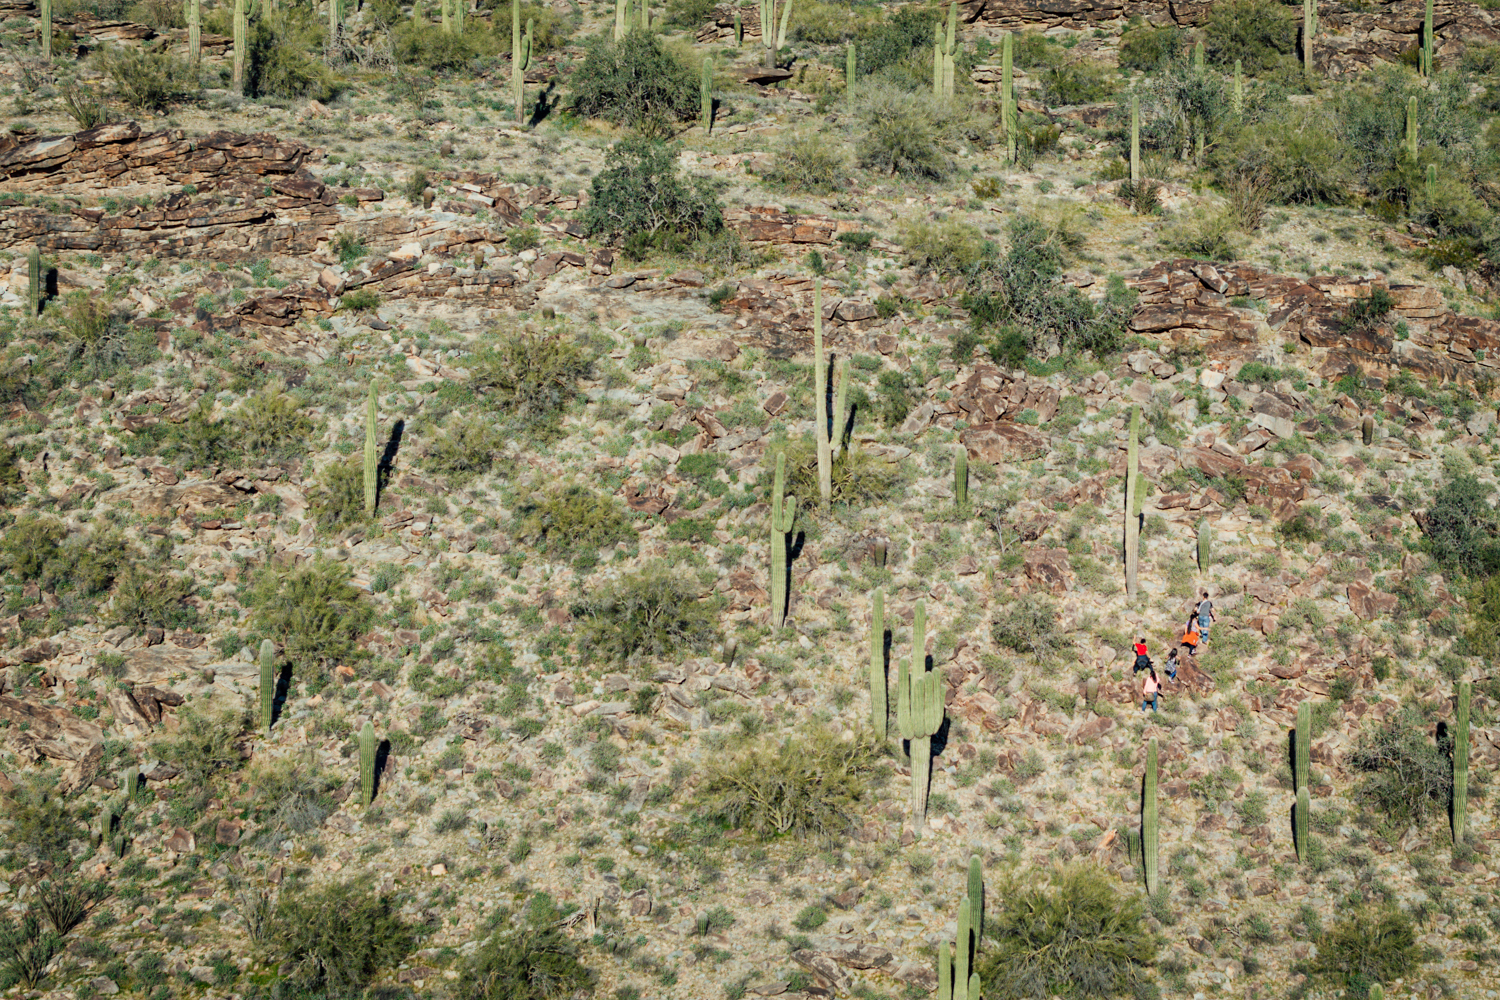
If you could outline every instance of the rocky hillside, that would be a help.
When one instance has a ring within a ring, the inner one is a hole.
[[[470,53],[412,101],[398,87],[439,33],[439,11],[348,11],[332,95],[236,94],[228,11],[205,14],[198,82],[149,117],[128,117],[115,59],[186,54],[181,14],[58,9],[50,78],[37,78],[36,10],[0,3],[16,119],[0,142],[0,567],[0,990],[5,996],[890,997],[951,996],[939,978],[977,858],[985,893],[974,963],[985,996],[1494,996],[1499,920],[1491,775],[1500,758],[1500,585],[1495,380],[1500,361],[1487,181],[1460,178],[1458,158],[1490,163],[1495,129],[1454,141],[1428,194],[1304,197],[1267,172],[1249,203],[1220,155],[1241,133],[1163,137],[1148,109],[1144,177],[1129,178],[1129,88],[1188,78],[1196,32],[1218,45],[1212,4],[1028,5],[975,0],[954,17],[963,73],[941,114],[964,113],[929,170],[861,138],[906,106],[895,81],[932,69],[931,39],[846,99],[841,30],[874,62],[877,29],[919,12],[809,5],[766,68],[756,8],[658,10],[652,52],[709,64],[713,130],[681,110],[669,145],[623,154],[660,126],[574,111],[614,24],[614,8],[537,7],[526,126],[511,121],[510,8],[469,10]],[[1423,42],[1420,4],[1320,8],[1313,84],[1288,99],[1274,59],[1249,90],[1291,116],[1336,106]],[[1422,95],[1458,94],[1430,129],[1484,106],[1494,13],[1459,3],[1436,6],[1434,58],[1475,75],[1403,83]],[[1207,643],[1144,713],[1131,645],[1143,636],[1159,668],[1204,591],[1218,612]],[[1003,30],[1018,36],[1019,153],[1005,147]],[[1061,65],[1119,77],[1097,100],[1059,103]],[[599,222],[664,192],[681,200],[672,226]],[[1155,32],[1185,45],[1151,71],[1130,68]],[[82,132],[66,116],[83,93],[115,113]],[[829,184],[818,183],[818,149],[845,150]],[[311,20],[253,22],[306,42]]]

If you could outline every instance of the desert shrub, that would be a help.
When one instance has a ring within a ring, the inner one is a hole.
[[[1161,214],[1162,206],[1160,198],[1161,184],[1143,177],[1139,182],[1127,179],[1121,182],[1118,192],[1120,198],[1128,203],[1137,214]]]
[[[1174,215],[1158,230],[1158,247],[1165,252],[1186,257],[1216,261],[1232,260],[1237,253],[1234,237],[1240,230],[1238,220],[1227,210],[1211,210],[1198,207],[1189,212]]]
[[[167,629],[184,629],[194,627],[200,620],[198,609],[191,601],[195,588],[192,579],[165,572],[159,564],[148,569],[137,563],[132,563],[121,574],[118,587],[111,606],[112,620],[139,630],[152,627]]]
[[[331,795],[343,782],[343,776],[323,771],[316,763],[293,759],[281,759],[257,765],[250,774],[249,786],[252,791],[249,817],[258,825],[253,838],[244,843],[270,852],[277,850],[287,838],[317,829],[336,807]]]
[[[810,2],[799,2],[793,7],[788,28],[789,38],[807,42],[817,45],[836,45],[845,43],[855,35],[859,27],[853,8],[845,4],[825,3],[810,0]]]
[[[265,950],[282,967],[284,976],[303,989],[354,992],[408,955],[417,944],[414,929],[401,918],[396,900],[388,895],[377,895],[366,881],[352,880],[318,887],[296,886],[285,890],[275,904],[267,932]]]
[[[1122,70],[1154,71],[1176,59],[1181,50],[1181,32],[1173,25],[1158,27],[1134,17],[1127,30],[1121,34],[1119,49],[1119,65]]]
[[[186,786],[201,790],[218,774],[238,768],[244,759],[239,741],[248,723],[248,716],[243,713],[223,712],[210,714],[191,708],[184,708],[178,715],[180,725],[177,732],[169,738],[153,744],[152,752],[162,760],[182,772]]]
[[[1452,765],[1446,753],[1417,726],[1419,719],[1404,718],[1363,732],[1346,758],[1352,770],[1366,775],[1357,788],[1358,798],[1404,828],[1407,822],[1423,820],[1430,810],[1446,808],[1452,787]]]
[[[592,372],[593,360],[575,340],[560,333],[548,334],[516,330],[498,335],[487,347],[470,358],[471,385],[480,391],[490,408],[501,412],[513,423],[521,427],[535,429],[551,423],[576,394],[578,380]]]
[[[831,463],[831,503],[862,510],[889,498],[898,485],[900,477],[894,467],[880,458],[853,446],[843,448]],[[766,469],[774,471],[777,454],[786,454],[785,486],[788,494],[799,497],[799,510],[809,512],[814,509],[820,496],[815,443],[805,438],[800,438],[767,448],[763,458]],[[768,476],[761,480],[769,487],[772,479]]]
[[[461,972],[455,992],[456,1000],[551,1000],[589,991],[595,977],[579,960],[576,948],[556,926],[539,926],[533,921],[518,929],[495,934],[481,946]]]
[[[917,178],[940,180],[950,175],[954,168],[954,155],[961,145],[986,143],[994,124],[967,99],[936,97],[929,90],[909,91],[890,83],[873,82],[858,88],[855,99],[856,153],[860,164],[870,169]]]
[[[8,505],[11,500],[25,495],[25,485],[19,465],[21,456],[17,449],[0,441],[0,507]]]
[[[190,65],[164,50],[119,47],[105,50],[101,60],[104,71],[113,83],[116,96],[125,104],[140,111],[164,111],[179,101],[197,94],[199,87]]]
[[[1058,871],[1046,885],[1039,884],[1038,871],[1016,876],[990,898],[995,899],[993,915],[987,913],[984,926],[986,940],[977,967],[987,994],[1002,1000],[1018,1000],[1059,995],[1082,998],[1115,996],[1142,981],[1145,968],[1155,961],[1160,941],[1148,930],[1146,908],[1138,894],[1117,892],[1106,872],[1083,864]]]
[[[1235,178],[1254,177],[1262,180],[1271,199],[1281,203],[1339,203],[1346,200],[1356,179],[1353,150],[1341,139],[1331,113],[1324,107],[1290,109],[1268,120],[1251,123],[1224,139],[1210,154],[1222,181],[1227,185]]]
[[[25,781],[17,782],[15,787],[3,797],[4,810],[0,812],[0,821],[8,824],[7,843],[21,848],[24,853],[39,860],[57,861],[65,858],[69,842],[85,835],[77,823],[65,797],[59,793],[47,775],[37,775]]]
[[[723,228],[722,210],[712,182],[705,178],[685,178],[680,175],[674,147],[637,136],[617,142],[607,154],[604,168],[591,181],[591,199],[581,218],[587,233],[625,241],[627,249],[638,256],[648,246],[677,249],[704,234],[714,233]]]
[[[870,399],[870,411],[885,427],[896,427],[904,421],[910,412],[915,401],[916,386],[910,374],[892,369],[882,370],[877,379],[874,396]]]
[[[170,0],[141,0],[129,9],[127,19],[137,23],[148,24],[159,30],[186,27],[186,17],[183,5],[175,3]]]
[[[846,146],[822,134],[810,132],[795,132],[783,139],[774,152],[772,164],[762,175],[767,182],[796,190],[830,194],[848,182],[849,159]]]
[[[34,514],[27,514],[18,519],[0,538],[0,567],[20,580],[29,581],[44,579],[48,569],[54,565],[61,551],[60,544],[67,535],[67,530],[63,524],[50,516]]]
[[[330,462],[318,470],[317,478],[307,491],[307,518],[319,530],[333,532],[361,524],[366,521],[362,455]]]
[[[69,295],[58,312],[65,364],[81,381],[89,382],[110,377],[122,369],[144,366],[158,355],[154,335],[130,328],[125,316],[105,297],[79,292]]]
[[[1075,59],[1047,67],[1041,75],[1045,103],[1052,107],[1093,103],[1103,100],[1113,92],[1110,72],[1103,66],[1090,60]]]
[[[259,17],[251,20],[246,77],[247,92],[252,95],[288,98],[306,98],[322,101],[331,100],[338,93],[338,83],[325,61],[310,53],[321,53],[324,47],[323,21],[312,16],[311,9],[282,7],[272,13],[270,18]]]
[[[706,766],[699,783],[697,804],[706,817],[743,829],[763,839],[787,834],[801,838],[844,834],[858,818],[857,810],[866,797],[881,754],[876,742],[864,734],[846,739],[820,724],[812,724],[784,738],[764,737],[734,753],[717,755]]]
[[[272,462],[288,460],[306,453],[314,425],[302,410],[300,401],[286,393],[273,388],[247,398],[229,417],[239,444],[248,455],[258,460]]]
[[[1428,551],[1445,568],[1465,573],[1500,573],[1500,513],[1488,498],[1494,489],[1469,473],[1452,477],[1439,488],[1428,510],[1424,526]]]
[[[565,10],[561,11],[550,4],[536,0],[529,0],[520,5],[519,17],[523,29],[529,22],[532,27],[532,50],[533,56],[561,49],[575,32],[575,15]],[[511,3],[507,0],[483,0],[480,7],[497,12],[500,16],[495,19],[493,29],[503,50],[508,53],[511,42]],[[653,12],[653,24],[658,16]],[[694,22],[694,27],[703,22]]]
[[[255,577],[249,588],[241,593],[242,602],[251,608],[250,625],[257,635],[281,639],[286,657],[294,662],[331,665],[334,661],[352,659],[359,653],[354,640],[367,629],[373,612],[358,590],[350,584],[350,569],[338,563],[322,559],[287,571],[284,566],[268,565]]]
[[[1464,636],[1464,652],[1485,658],[1493,664],[1500,656],[1500,573],[1491,575],[1472,587],[1467,598],[1469,620]]]
[[[1220,73],[1197,73],[1182,62],[1135,84],[1133,91],[1139,103],[1141,148],[1176,157],[1195,146],[1199,136],[1211,141],[1218,137],[1232,120],[1233,109],[1229,84]],[[1130,131],[1130,102],[1122,98],[1108,119],[1110,135],[1128,144]]]
[[[427,443],[423,464],[425,468],[448,477],[453,484],[461,485],[480,475],[487,473],[493,468],[496,455],[504,446],[504,437],[500,430],[485,421],[459,417]]]
[[[591,42],[582,61],[574,69],[570,78],[573,89],[572,108],[580,115],[602,119],[654,135],[664,135],[678,122],[692,120],[700,111],[698,78],[694,70],[666,48],[657,34],[633,29],[619,43],[603,33]]]
[[[91,908],[108,894],[107,884],[103,882],[86,882],[69,873],[57,871],[52,878],[39,882],[35,899],[35,907],[57,934],[65,936],[85,920]]]
[[[1280,56],[1295,53],[1297,44],[1297,26],[1288,8],[1271,0],[1224,0],[1210,9],[1205,29],[1206,56],[1211,62],[1231,68],[1236,60],[1240,60],[1246,73],[1257,74],[1276,67]]]
[[[381,300],[379,294],[370,289],[362,288],[352,290],[340,296],[338,308],[342,311],[359,313],[372,311],[379,307]]]
[[[1347,308],[1340,322],[1341,331],[1345,333],[1374,330],[1395,307],[1394,299],[1384,287],[1374,287],[1369,296],[1355,300]]]
[[[891,15],[873,19],[861,26],[855,38],[858,54],[857,74],[861,77],[879,73],[898,64],[920,50],[931,48],[933,36],[933,26],[941,16],[936,8],[912,5],[898,9]]]
[[[716,602],[700,599],[699,589],[678,570],[661,562],[653,562],[630,574],[599,585],[573,607],[572,614],[577,622],[578,647],[584,656],[624,662],[638,655],[655,658],[681,657],[690,652],[705,650],[718,637]]]
[[[422,19],[401,18],[395,21],[391,35],[393,55],[397,63],[404,66],[421,67],[434,72],[447,72],[463,69],[477,56],[493,55],[500,51],[502,44],[495,34],[487,30],[477,18],[466,19],[465,28],[462,34],[445,31],[441,25]],[[505,48],[509,47],[509,16],[504,21]]]
[[[0,920],[0,988],[8,988],[18,983],[27,990],[34,989],[45,977],[48,964],[63,948],[62,938],[55,933],[43,929],[37,917],[29,913],[17,920]]]
[[[793,925],[796,929],[809,932],[821,927],[827,922],[828,916],[826,909],[815,904],[803,907],[793,920]]]
[[[585,551],[598,549],[635,539],[636,533],[627,514],[612,496],[598,492],[586,486],[576,484],[537,489],[519,498],[515,505],[514,531],[517,537],[551,556],[566,558]]]
[[[902,230],[900,238],[909,262],[919,268],[935,270],[947,274],[969,272],[985,256],[987,249],[992,250],[977,227],[956,219],[933,222],[921,220],[910,223]]]
[[[1419,966],[1421,951],[1417,942],[1412,917],[1391,905],[1363,908],[1347,913],[1321,935],[1317,941],[1318,953],[1312,964],[1314,972],[1346,990],[1345,997],[1366,998],[1373,983],[1389,984],[1412,973]]]
[[[1061,639],[1058,620],[1059,614],[1056,602],[1046,595],[1033,593],[1022,595],[1006,607],[991,627],[991,636],[997,644],[1020,652],[1031,653],[1039,659],[1052,650]]]

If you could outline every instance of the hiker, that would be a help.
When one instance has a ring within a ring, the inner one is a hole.
[[[1142,712],[1149,708],[1154,712],[1158,712],[1158,697],[1161,686],[1154,668],[1148,668],[1147,675],[1143,685],[1143,691]]]
[[[1200,640],[1200,634],[1197,630],[1197,615],[1191,612],[1184,627],[1184,633],[1179,643],[1188,648],[1189,655],[1195,657]]]
[[[1133,675],[1152,668],[1153,664],[1149,656],[1144,636],[1139,636],[1133,647],[1135,657],[1132,671]]]
[[[1164,665],[1164,672],[1169,680],[1176,682],[1179,664],[1178,653],[1178,647],[1174,646],[1169,652],[1167,659]]]
[[[1196,609],[1198,630],[1202,642],[1207,643],[1211,625],[1217,616],[1207,591],[1202,591],[1202,599],[1198,604]]]

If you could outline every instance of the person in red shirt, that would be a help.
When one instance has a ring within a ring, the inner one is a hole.
[[[1133,647],[1134,656],[1133,667],[1133,674],[1152,668],[1152,662],[1149,658],[1145,637],[1140,635]]]

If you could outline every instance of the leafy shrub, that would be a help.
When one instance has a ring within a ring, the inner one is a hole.
[[[335,661],[351,659],[359,654],[354,640],[367,629],[373,611],[349,581],[350,571],[341,564],[321,559],[286,572],[285,567],[269,565],[258,574],[248,591],[242,593],[242,601],[252,609],[250,625],[260,635],[282,639],[286,657],[292,661],[330,665]]]
[[[618,141],[607,153],[604,168],[591,181],[591,199],[581,219],[589,235],[605,235],[612,239],[627,238],[627,246],[680,244],[723,228],[722,209],[710,180],[680,177],[674,147],[641,137]]]
[[[706,816],[746,830],[763,839],[789,834],[801,838],[844,834],[857,819],[857,808],[864,802],[881,754],[877,743],[864,735],[847,740],[820,724],[813,724],[783,739],[766,736],[733,754],[716,755],[706,766],[699,785],[698,804]]]
[[[573,88],[572,107],[579,115],[599,118],[652,135],[666,135],[676,122],[691,120],[700,113],[698,74],[666,48],[657,34],[633,29],[617,43],[606,35],[597,36],[589,45],[582,62],[577,65],[570,78]]]
[[[1158,231],[1158,245],[1163,251],[1187,257],[1217,261],[1231,260],[1238,254],[1234,238],[1240,230],[1239,223],[1230,212],[1223,210],[1209,210],[1199,207],[1188,213],[1173,215]]]
[[[462,35],[447,31],[439,24],[422,19],[401,18],[395,21],[391,36],[394,58],[398,65],[421,67],[434,72],[448,72],[465,68],[476,56],[496,54],[502,47],[495,35],[484,28],[477,18],[467,19]],[[508,48],[509,16],[505,20],[506,44]]]
[[[62,540],[67,536],[67,528],[49,515],[27,514],[21,517],[0,538],[0,567],[23,581],[41,580],[58,557]]]
[[[890,15],[872,19],[860,28],[856,36],[858,56],[857,75],[861,77],[879,73],[895,66],[922,49],[930,49],[933,37],[933,25],[938,22],[940,15],[936,8],[913,5],[900,8]]]
[[[1493,489],[1470,473],[1451,477],[1436,493],[1427,513],[1424,526],[1429,551],[1444,568],[1465,573],[1500,573],[1500,514],[1488,499]]]
[[[270,18],[258,17],[250,22],[248,59],[246,69],[246,89],[250,95],[286,98],[305,98],[322,101],[330,100],[338,94],[338,83],[324,60],[311,55],[323,51],[325,34],[322,21],[312,16],[311,8],[282,8],[274,10]]]
[[[247,398],[230,417],[240,446],[250,455],[261,460],[274,462],[292,459],[306,452],[314,424],[302,411],[300,402],[289,394],[272,388]]]
[[[190,65],[164,50],[153,51],[143,48],[120,48],[106,49],[102,59],[104,71],[114,84],[116,94],[126,105],[141,111],[165,111],[180,100],[197,93],[199,88]]]
[[[1153,71],[1177,58],[1181,50],[1181,35],[1179,29],[1171,25],[1157,27],[1134,17],[1129,27],[1120,37],[1119,54],[1119,66],[1123,70]]]
[[[628,516],[613,497],[580,485],[568,485],[535,490],[517,500],[514,529],[517,536],[550,555],[566,557],[588,550],[595,550],[636,538],[636,532]]]
[[[201,789],[216,775],[239,767],[244,756],[238,743],[248,724],[248,717],[243,713],[225,712],[210,714],[186,707],[179,714],[179,730],[168,739],[153,744],[153,753],[180,771],[189,787]]]
[[[357,313],[374,311],[381,303],[381,299],[375,291],[365,288],[360,288],[348,292],[339,297],[339,310]]]
[[[846,42],[855,35],[858,29],[858,22],[852,8],[847,5],[808,0],[810,2],[798,2],[793,6],[789,24],[789,38],[818,45],[838,45]]]
[[[124,368],[143,366],[157,356],[154,336],[131,328],[125,316],[117,310],[107,298],[80,292],[69,295],[59,312],[66,365],[84,381],[93,381],[109,377]]]
[[[857,447],[851,446],[841,450],[831,463],[831,502],[861,509],[889,498],[899,483],[899,476],[892,466],[884,460]],[[799,509],[811,511],[820,495],[815,444],[804,437],[768,448],[763,457],[767,469],[774,470],[776,455],[783,452],[786,456],[786,490],[800,499]]]
[[[28,990],[34,989],[45,977],[47,968],[53,957],[63,949],[62,937],[43,929],[35,916],[28,913],[18,921],[0,920],[0,982],[7,987],[18,983]]]
[[[532,30],[532,50],[533,56],[561,49],[575,32],[575,17],[569,11],[560,11],[549,3],[538,0],[528,0],[520,5],[520,21],[523,28],[530,22]],[[501,16],[494,21],[493,29],[498,38],[501,48],[508,52],[511,41],[511,4],[506,0],[483,0],[481,7],[498,12]],[[653,23],[657,18],[653,12]]]
[[[1402,826],[1411,821],[1421,822],[1430,810],[1446,808],[1452,787],[1452,764],[1446,754],[1415,725],[1420,720],[1405,718],[1363,732],[1348,756],[1350,768],[1367,775],[1357,789],[1358,797]]]
[[[182,629],[194,627],[200,618],[197,607],[190,602],[195,589],[192,580],[165,571],[159,566],[148,570],[137,564],[131,564],[122,575],[112,605],[112,616],[115,622],[141,630],[147,628]]]
[[[1369,296],[1355,300],[1346,310],[1339,326],[1344,333],[1372,330],[1377,327],[1395,306],[1394,299],[1384,287],[1374,287]]]
[[[716,605],[702,599],[694,586],[678,570],[656,561],[635,572],[595,588],[571,610],[577,622],[578,643],[581,654],[623,662],[639,654],[649,657],[680,657],[688,652],[706,649],[718,637]]]
[[[849,159],[846,148],[842,143],[830,141],[828,136],[810,132],[796,132],[783,139],[774,153],[772,166],[762,174],[767,182],[796,190],[830,194],[848,182]]]
[[[901,234],[901,241],[906,251],[908,261],[919,268],[931,269],[947,274],[968,272],[983,259],[987,250],[993,250],[977,227],[956,219],[936,222],[916,221],[905,227]]]
[[[890,83],[876,82],[858,88],[855,101],[856,153],[861,165],[875,170],[919,178],[940,180],[952,174],[955,154],[961,144],[979,144],[987,141],[994,123],[966,99],[936,97],[929,90],[909,91]]]
[[[365,506],[363,462],[362,456],[352,456],[348,458],[330,462],[319,470],[316,482],[312,484],[307,493],[307,505],[308,518],[318,530],[333,532],[364,523],[366,519]]]
[[[305,990],[355,991],[408,955],[417,944],[413,929],[401,918],[396,901],[390,895],[377,895],[365,881],[353,880],[316,887],[296,886],[285,890],[275,905],[267,932],[266,950],[283,968],[286,977]]]
[[[801,909],[793,921],[793,926],[797,929],[803,931],[813,931],[827,923],[828,916],[826,911],[823,907],[816,905],[808,905]]]
[[[977,964],[987,994],[1003,1000],[1053,996],[1112,997],[1143,981],[1144,969],[1155,961],[1160,942],[1147,928],[1145,907],[1139,895],[1116,892],[1106,872],[1083,864],[1056,872],[1048,885],[1038,884],[1039,871],[1015,877],[994,896],[994,915],[987,914],[984,926],[986,941]]]
[[[1419,965],[1421,951],[1417,943],[1412,917],[1391,905],[1362,908],[1344,915],[1318,938],[1318,955],[1312,964],[1315,973],[1346,989],[1346,996],[1359,999],[1368,996],[1370,986],[1376,982],[1389,984],[1412,973]]]
[[[1469,623],[1464,635],[1464,651],[1469,654],[1483,657],[1493,664],[1500,656],[1500,574],[1493,574],[1472,587],[1467,600]]]
[[[576,395],[578,380],[592,372],[593,361],[573,339],[562,334],[542,334],[516,330],[501,334],[487,347],[470,359],[471,385],[480,391],[490,408],[500,411],[521,427],[534,428],[554,420],[558,414]]]
[[[24,853],[39,860],[55,861],[65,859],[69,842],[84,835],[75,820],[67,801],[45,776],[37,776],[20,783],[2,799],[5,807],[0,814],[9,825],[7,843],[21,848]]]
[[[496,455],[504,446],[503,434],[496,427],[481,420],[457,418],[428,443],[423,461],[424,467],[434,472],[445,475],[457,486],[492,470]]]
[[[484,943],[461,972],[455,993],[457,1000],[554,1000],[590,990],[595,976],[578,960],[577,949],[557,927],[541,927],[532,922],[525,927],[505,933],[497,933]]]
[[[1075,59],[1049,67],[1041,73],[1045,103],[1053,107],[1094,103],[1103,100],[1113,92],[1109,71],[1103,66],[1092,61]]]
[[[1019,652],[1029,652],[1039,659],[1051,650],[1060,640],[1058,625],[1058,610],[1054,600],[1043,594],[1030,593],[1018,596],[992,625],[990,634],[996,643]]]
[[[1276,67],[1280,56],[1294,53],[1297,45],[1298,28],[1290,11],[1283,5],[1270,0],[1223,0],[1210,8],[1205,29],[1205,46],[1207,58],[1213,63],[1232,68],[1235,61],[1240,59],[1245,73],[1258,74]]]
[[[1227,137],[1210,154],[1226,187],[1236,178],[1258,178],[1266,187],[1270,198],[1281,203],[1339,203],[1345,200],[1356,180],[1354,151],[1340,138],[1335,120],[1327,108],[1291,109],[1270,119],[1250,124]]]

